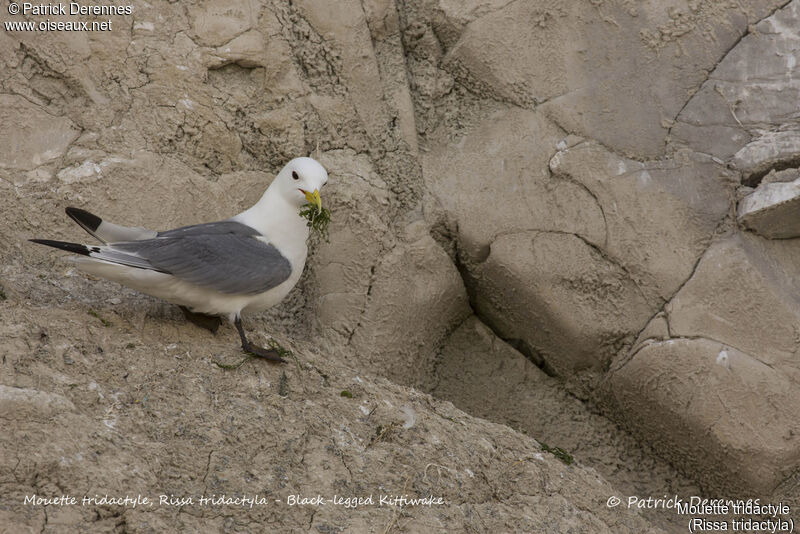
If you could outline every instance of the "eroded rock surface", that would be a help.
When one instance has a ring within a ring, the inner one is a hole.
[[[113,32],[0,32],[0,195],[5,201],[0,233],[0,416],[8,422],[0,480],[13,499],[0,505],[0,521],[17,531],[58,532],[91,522],[97,530],[250,530],[266,526],[283,531],[462,530],[621,532],[686,531],[674,516],[637,514],[604,505],[610,494],[660,495],[670,491],[797,501],[796,398],[800,262],[789,189],[800,160],[796,106],[800,1],[594,3],[544,6],[525,2],[424,0],[346,2],[238,0],[234,2],[134,2],[135,16],[118,18]],[[288,158],[315,154],[332,174],[322,198],[333,213],[330,244],[314,238],[306,275],[284,304],[249,320],[255,336],[272,335],[296,351],[297,361],[281,369],[248,362],[230,372],[212,363],[241,361],[231,329],[214,337],[187,325],[174,307],[110,283],[79,275],[61,256],[26,243],[31,237],[86,238],[63,214],[64,206],[81,206],[119,223],[160,229],[232,216],[255,202]],[[447,508],[418,510],[271,507],[245,512],[167,507],[152,511],[100,507],[45,510],[18,505],[27,492],[115,492],[126,488],[178,494],[260,491],[280,500],[292,492],[364,495],[377,490],[442,493]],[[453,400],[460,408],[570,449],[578,463],[566,467],[523,434],[466,415],[407,386]]]
[[[14,431],[0,433],[0,473],[4,478],[1,517],[3,527],[14,532],[62,532],[80,526],[95,532],[171,530],[221,531],[232,526],[244,530],[303,531],[311,528],[367,531],[378,524],[382,529],[402,518],[405,528],[418,531],[484,529],[534,531],[552,528],[590,532],[663,533],[633,511],[608,509],[603,503],[615,490],[592,470],[564,463],[541,449],[536,441],[504,426],[468,416],[450,404],[333,361],[306,341],[286,345],[302,355],[302,363],[281,368],[250,360],[233,373],[212,363],[235,363],[241,356],[228,350],[237,336],[231,329],[217,338],[180,320],[146,320],[142,328],[109,308],[97,313],[114,325],[107,327],[77,306],[52,309],[5,301],[2,314],[12,323],[26,325],[25,331],[4,335],[7,345],[26,344],[34,351],[3,352],[7,361],[0,369],[0,380],[18,385],[0,387],[0,420]],[[156,504],[137,508],[99,505],[53,506],[23,505],[25,496],[123,496],[148,495]],[[289,495],[373,498],[375,505],[289,506]],[[404,508],[378,505],[380,496],[440,496],[447,504]],[[254,506],[198,506],[200,496],[265,498]],[[162,494],[167,500],[194,497],[194,504],[160,504]]]
[[[753,23],[757,22],[784,3],[775,1],[750,2],[745,6],[707,2],[675,5],[667,9],[661,2],[583,4],[545,5],[522,2],[470,2],[467,6],[447,1],[434,3],[434,27],[441,36],[445,50],[444,68],[475,90],[526,109],[538,103],[566,130],[595,139],[623,153],[651,157],[661,154],[670,123],[682,109],[687,98]]]
[[[799,385],[784,373],[731,346],[705,337],[689,338],[678,337],[664,341],[654,341],[644,346],[621,368],[613,372],[607,386],[616,409],[623,411],[630,428],[666,453],[669,460],[689,471],[700,471],[699,478],[707,485],[728,492],[768,494],[795,471],[800,461],[797,415]],[[702,442],[702,450],[697,447],[698,440]]]
[[[800,237],[800,172],[796,169],[773,174],[781,181],[764,181],[750,194],[745,197],[739,202],[737,213],[738,221],[744,226],[769,239],[782,239]]]
[[[786,156],[785,144],[798,136],[796,132],[777,133],[778,130],[796,130],[795,106],[789,102],[796,99],[800,86],[800,81],[795,77],[800,56],[800,38],[797,21],[800,16],[800,5],[794,1],[786,3],[772,15],[759,22],[721,60],[697,92],[685,105],[671,130],[671,135],[675,141],[687,144],[698,151],[712,154],[725,161],[737,154],[735,160],[745,173],[744,180],[748,181],[750,173],[767,171],[771,161],[779,152]]]

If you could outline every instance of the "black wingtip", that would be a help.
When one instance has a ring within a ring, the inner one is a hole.
[[[70,252],[88,256],[93,251],[85,245],[67,242],[58,241],[41,239],[31,239],[28,241],[35,243],[44,245],[56,248]]]
[[[67,215],[84,228],[91,232],[95,232],[102,222],[101,218],[89,212],[79,208],[71,207],[67,207],[65,211]]]

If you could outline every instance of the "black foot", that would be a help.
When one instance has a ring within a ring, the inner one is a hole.
[[[241,319],[237,316],[234,321],[234,324],[240,336],[242,344],[243,351],[252,355],[263,358],[276,363],[286,363],[286,360],[281,357],[284,354],[291,354],[275,342],[271,340],[271,347],[268,349],[254,345],[247,339],[242,326]]]
[[[180,308],[183,312],[187,320],[200,327],[206,329],[215,334],[219,328],[221,321],[220,317],[201,313],[196,313],[181,305]]]
[[[249,354],[279,363],[286,363],[286,360],[281,357],[277,349],[268,349],[248,343],[247,345],[243,344],[242,347],[243,351]]]

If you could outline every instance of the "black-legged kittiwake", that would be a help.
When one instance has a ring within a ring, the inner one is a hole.
[[[66,213],[88,232],[101,241],[103,245],[89,245],[37,239],[31,241],[80,254],[72,259],[81,270],[122,284],[178,305],[194,314],[228,317],[239,333],[244,351],[275,361],[284,361],[276,350],[258,347],[248,341],[241,323],[241,312],[260,311],[278,304],[298,282],[305,264],[309,231],[306,220],[299,214],[303,204],[310,203],[322,209],[320,191],[329,179],[326,170],[313,158],[301,157],[292,160],[281,170],[258,202],[251,208],[227,220],[189,226],[161,232],[112,224],[84,210],[67,207]]]

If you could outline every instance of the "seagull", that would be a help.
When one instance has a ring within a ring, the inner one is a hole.
[[[307,203],[322,209],[320,191],[327,182],[328,174],[321,164],[308,156],[292,160],[280,171],[261,198],[254,206],[226,220],[195,225],[159,232],[138,227],[126,227],[111,223],[87,211],[72,207],[66,208],[66,214],[90,234],[103,243],[99,246],[41,239],[29,240],[80,255],[71,258],[81,270],[119,283],[180,306],[189,319],[213,331],[219,326],[220,316],[227,317],[236,328],[244,351],[274,362],[285,362],[275,348],[267,349],[252,344],[245,335],[241,318],[242,312],[257,312],[278,304],[298,282],[306,262],[309,227],[299,211]]]

